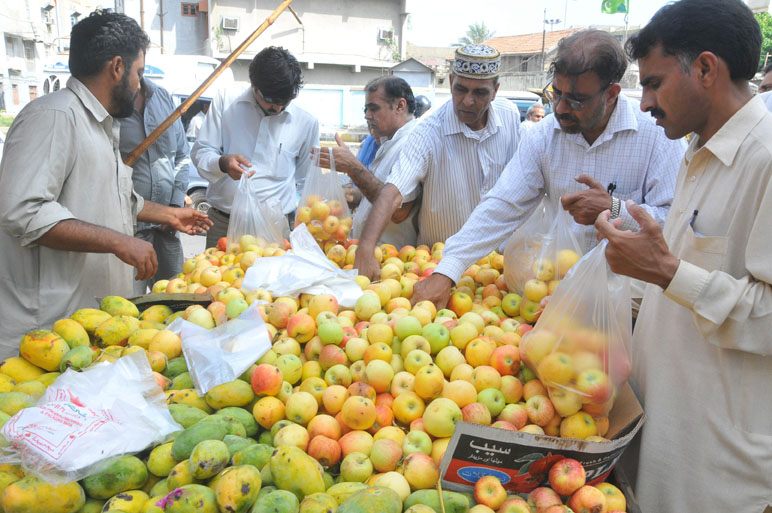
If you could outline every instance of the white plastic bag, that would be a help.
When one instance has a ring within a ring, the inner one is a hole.
[[[197,325],[181,319],[175,320],[169,328],[173,331],[179,330],[182,343],[182,351],[197,392],[202,396],[216,386],[233,381],[242,374],[271,348],[271,339],[258,308],[258,304],[266,304],[262,301],[256,301],[238,317],[209,330],[204,329]]]
[[[259,259],[246,271],[241,287],[249,290],[266,289],[275,296],[296,296],[301,293],[318,294],[333,294],[341,306],[353,308],[357,299],[362,295],[362,288],[354,281],[359,272],[355,270],[342,270],[329,261],[311,235],[305,225],[300,224],[290,233],[291,251],[286,254],[276,257]]]
[[[150,446],[163,442],[173,433],[182,429],[174,420],[168,410],[165,396],[155,380],[151,367],[144,352],[136,352],[109,363],[100,363],[81,372],[68,370],[51,384],[35,406],[21,410],[5,423],[1,433],[9,443],[0,453],[0,461],[19,463],[27,470],[54,484],[61,484],[79,480],[103,469],[116,457],[141,451]]]
[[[256,187],[257,181],[248,177],[246,172],[241,175],[232,205],[227,232],[228,250],[232,251],[238,249],[243,252],[251,245],[265,246],[271,243],[282,244],[285,234],[288,230],[288,224],[281,207],[281,203],[275,198],[264,201],[260,200]]]
[[[324,149],[314,148],[313,153],[314,162],[308,173],[295,219],[295,227],[305,223],[311,235],[321,244],[330,241],[344,242],[348,237],[353,223],[353,219],[349,210],[344,191],[335,169],[332,148]],[[319,151],[330,151],[330,169],[319,168]]]
[[[556,204],[550,204],[545,197],[536,210],[511,237],[506,245],[504,253],[504,276],[509,291],[522,294],[526,283],[531,279],[535,279],[546,282],[562,279],[571,267],[582,256],[583,252],[572,229],[574,222],[569,213]]]
[[[632,370],[631,353],[632,325],[630,279],[613,273],[608,265],[605,255],[607,241],[603,240],[580,260],[570,271],[545,308],[534,328],[521,341],[520,352],[523,362],[536,373],[545,385],[558,413],[564,417],[573,414],[581,408],[593,415],[606,415],[611,407],[618,388],[627,380]]]

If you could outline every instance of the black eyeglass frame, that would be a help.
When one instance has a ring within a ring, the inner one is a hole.
[[[603,94],[609,87],[615,83],[613,80],[607,83],[599,92],[586,99],[581,101],[569,98],[565,95],[557,95],[554,91],[549,89],[553,82],[552,80],[547,84],[543,90],[543,93],[548,100],[552,103],[553,108],[557,108],[560,102],[564,100],[572,111],[580,111],[587,107],[587,106],[599,96]]]

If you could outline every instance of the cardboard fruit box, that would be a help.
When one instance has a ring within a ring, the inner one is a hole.
[[[184,310],[189,306],[196,304],[203,306],[205,308],[211,304],[214,300],[211,294],[167,293],[152,293],[128,299],[138,307],[141,311],[151,306],[160,304],[168,306],[174,311]]]
[[[457,424],[441,464],[442,488],[459,492],[472,492],[476,481],[487,474],[497,476],[506,490],[519,493],[527,493],[548,483],[548,471],[555,462],[567,457],[578,460],[585,467],[588,484],[595,484],[606,478],[645,421],[645,415],[629,384],[625,382],[609,415],[608,442],[595,442],[518,432],[463,422]]]

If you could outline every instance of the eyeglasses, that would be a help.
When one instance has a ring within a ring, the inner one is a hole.
[[[580,101],[569,98],[565,95],[561,95],[554,92],[555,91],[549,88],[553,85],[551,81],[544,89],[543,92],[545,96],[556,108],[563,99],[567,103],[571,110],[576,111],[580,111],[587,107],[593,100],[605,92],[614,82],[611,81],[603,87],[599,92],[589,98]]]
[[[285,107],[290,104],[293,99],[298,95],[294,94],[288,99],[279,99],[275,98],[267,97],[256,87],[254,89],[263,101],[269,104],[276,105],[281,107]]]

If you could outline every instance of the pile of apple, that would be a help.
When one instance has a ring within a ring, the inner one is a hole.
[[[470,513],[620,513],[626,512],[626,497],[614,484],[603,482],[592,486],[586,484],[586,473],[581,463],[574,459],[566,458],[554,464],[549,471],[549,487],[540,487],[535,489],[528,495],[527,500],[519,496],[509,496],[499,480],[494,476],[490,475],[483,477],[476,482],[474,489],[474,499],[479,504],[471,509]]]
[[[345,242],[350,232],[353,220],[344,203],[338,200],[329,200],[317,195],[309,195],[302,206],[298,207],[295,219],[295,226],[305,223],[311,235],[322,245],[329,241]]]

